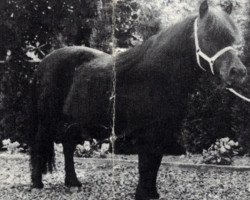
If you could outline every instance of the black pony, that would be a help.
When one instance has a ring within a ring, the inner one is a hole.
[[[113,115],[116,135],[122,135],[137,136],[139,143],[138,149],[139,159],[139,181],[136,193],[136,200],[142,200],[155,199],[159,198],[156,186],[157,173],[163,156],[164,147],[178,132],[187,107],[187,101],[188,93],[192,92],[199,77],[202,73],[209,73],[218,77],[221,81],[222,88],[242,82],[246,76],[246,69],[231,46],[238,41],[238,30],[229,15],[233,7],[228,8],[224,11],[209,7],[206,0],[199,7],[199,15],[189,17],[152,37],[140,45],[116,56],[115,61],[111,55],[86,47],[68,47],[57,50],[46,57],[39,66],[33,86],[33,124],[33,131],[37,134],[31,137],[32,143],[31,158],[33,187],[43,188],[42,173],[52,169],[54,156],[53,145],[59,134],[63,145],[65,160],[65,186],[82,186],[76,176],[73,159],[73,154],[76,144],[90,136],[103,139],[110,136],[110,128],[113,124]],[[116,93],[112,96],[113,85]],[[115,101],[115,114],[112,108]],[[113,73],[114,62],[116,73]],[[115,85],[112,81],[116,79]]]

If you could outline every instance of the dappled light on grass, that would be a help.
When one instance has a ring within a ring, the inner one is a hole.
[[[95,159],[75,158],[76,171],[80,180],[84,185],[80,188],[66,188],[64,185],[64,163],[62,155],[57,155],[56,161],[57,171],[44,176],[44,182],[45,186],[43,190],[34,189],[30,190],[30,177],[28,156],[24,155],[3,156],[2,153],[0,161],[1,168],[0,177],[0,200],[32,199],[65,199],[76,200],[80,199],[85,200],[106,200],[112,198],[111,190],[112,168],[112,162],[107,159]],[[163,163],[160,168],[158,179],[158,187],[163,199],[180,200],[178,199],[209,200],[226,200],[230,199],[239,200],[248,200],[250,197],[250,188],[249,184],[250,176],[250,171],[236,171],[221,169],[217,169],[201,170],[194,168],[185,169],[176,167],[169,167]],[[133,200],[138,176],[137,162],[125,162],[116,160],[114,169],[115,171],[115,199],[128,200]],[[187,158],[177,157],[164,157],[163,162],[170,161],[179,162],[185,160],[192,163],[193,161]],[[122,156],[122,160],[135,160],[134,156]],[[198,158],[192,158],[197,160]]]

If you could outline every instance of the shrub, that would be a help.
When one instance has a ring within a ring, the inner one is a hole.
[[[20,143],[24,143],[25,115],[25,98],[28,93],[28,84],[36,67],[27,62],[29,59],[26,54],[29,47],[34,46],[35,52],[39,58],[43,58],[37,46],[41,45],[42,50],[46,55],[52,50],[67,45],[84,45],[93,47],[107,52],[111,52],[111,32],[112,28],[111,19],[112,13],[111,0],[100,1],[96,0],[88,1],[78,0],[36,1],[15,0],[6,2],[0,12],[0,28],[1,32],[0,43],[0,60],[9,61],[1,67],[0,72],[0,140],[9,138]],[[218,138],[227,136],[231,138],[240,138],[239,143],[245,143],[244,148],[250,149],[249,125],[247,125],[249,120],[249,106],[245,104],[239,103],[238,99],[228,96],[227,91],[222,94],[216,93],[215,88],[211,87],[203,82],[199,82],[199,86],[191,96],[190,94],[188,115],[184,122],[182,134],[179,140],[188,151],[195,152],[201,152],[203,148],[207,148]],[[144,40],[154,34],[160,29],[168,27],[172,24],[196,11],[201,0],[197,1],[189,0],[160,0],[156,1],[146,0],[117,0],[117,6],[116,27],[115,34],[118,46],[127,48],[139,44]],[[245,32],[246,43],[245,52],[249,51],[249,42],[250,18],[247,19],[246,8],[248,8],[248,16],[250,8],[247,0],[234,0],[234,8],[233,17]],[[227,0],[211,0],[210,3],[217,4],[224,4]],[[249,54],[245,53],[246,63],[250,63]],[[245,89],[250,87],[245,86]]]
[[[16,141],[15,142],[11,142],[11,140],[10,139],[6,139],[2,141],[2,149],[7,150],[8,153],[13,154],[19,152],[26,152],[27,149],[27,145],[23,144],[24,145],[20,145],[20,143]]]
[[[203,160],[202,162],[206,164],[228,165],[232,164],[233,160],[233,156],[238,155],[239,151],[239,146],[238,142],[235,142],[227,137],[225,138],[217,139],[215,143],[210,146],[208,150],[203,150],[202,156],[203,154]]]
[[[12,0],[2,4],[0,15],[0,60],[6,61],[5,64],[0,63],[0,140],[9,138],[20,143],[25,143],[25,126],[26,108],[25,110],[26,98],[28,95],[29,83],[37,66],[28,62],[31,58],[26,55],[29,48],[34,49],[34,53],[41,59],[52,50],[67,45],[81,45],[83,44],[88,45],[89,38],[91,33],[92,25],[89,21],[96,17],[96,0],[90,1],[68,0],[48,1],[38,1]]]
[[[91,157],[97,157],[106,158],[109,154],[109,150],[110,148],[109,143],[103,143],[100,148],[100,144],[94,139],[93,138],[92,142],[88,141],[85,141],[83,145],[79,144],[76,147],[76,149],[74,155],[78,157],[90,158]]]
[[[194,92],[189,96],[188,105],[188,110],[186,118],[184,119],[181,133],[180,137],[180,141],[187,151],[194,153],[201,153],[203,149],[207,149],[212,144],[219,138],[228,137],[236,139],[235,133],[231,131],[232,124],[231,107],[233,103],[234,99],[226,90],[222,90],[219,88],[217,88],[218,80],[215,78],[211,78],[210,74],[206,73],[198,82],[198,86]]]

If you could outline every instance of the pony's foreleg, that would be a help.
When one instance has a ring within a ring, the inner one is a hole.
[[[156,184],[157,175],[162,158],[162,154],[152,154],[148,152],[144,151],[146,152],[140,152],[139,155],[139,181],[136,192],[136,200],[144,200],[155,199],[159,199],[160,196],[157,191]]]
[[[32,182],[32,188],[36,188],[40,189],[44,187],[43,183],[42,182],[42,172],[41,165],[42,165],[40,160],[39,157],[39,156],[34,155],[32,159],[31,158],[32,168],[31,178]]]
[[[152,132],[153,133],[145,134],[144,137],[139,139],[139,149],[138,147],[139,153],[139,181],[136,192],[135,198],[136,200],[140,200],[159,199],[160,195],[157,191],[156,182],[157,178],[157,174],[160,166],[163,155],[164,140],[164,135],[156,134],[154,129]],[[150,130],[148,130],[144,132],[150,132]]]
[[[76,175],[74,164],[74,158],[73,158],[76,145],[78,142],[76,138],[76,132],[75,134],[74,130],[68,130],[66,134],[66,136],[63,141],[63,148],[65,163],[65,186],[72,187],[81,187],[82,185],[80,181],[78,179]]]

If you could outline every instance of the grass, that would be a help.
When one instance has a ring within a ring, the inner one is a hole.
[[[28,156],[10,155],[2,154],[0,157],[0,200],[33,199],[64,200],[68,199],[73,200],[79,199],[86,200],[97,200],[116,199],[129,200],[134,198],[134,193],[138,177],[137,162],[125,162],[121,160],[136,160],[138,156],[117,156],[120,160],[115,161],[114,169],[111,161],[106,159],[90,159],[76,158],[75,164],[77,173],[80,180],[83,184],[83,188],[68,188],[64,187],[64,164],[62,156],[57,156],[57,170],[52,174],[48,174],[44,176],[44,180],[45,188],[41,190],[30,190],[30,177]],[[246,200],[250,199],[250,171],[244,171],[230,170],[222,168],[189,168],[175,167],[162,163],[158,177],[158,186],[162,199],[171,200],[226,200]],[[197,161],[200,156],[195,156],[191,158],[175,156],[169,156],[164,158],[164,162],[176,162],[193,163]],[[239,160],[243,160],[247,163],[248,158],[238,158],[235,163],[245,163]]]

